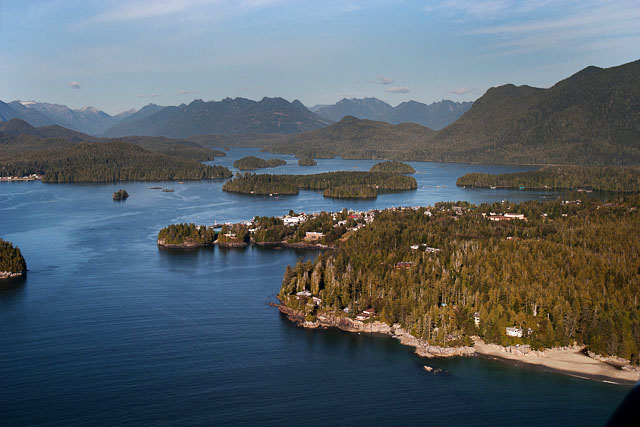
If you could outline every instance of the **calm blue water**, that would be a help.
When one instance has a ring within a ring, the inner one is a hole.
[[[551,197],[551,193],[456,189],[455,177],[470,171],[515,171],[523,168],[480,165],[415,163],[418,191],[384,195],[373,201],[328,200],[315,192],[280,198],[240,196],[221,192],[222,182],[138,183],[72,185],[32,183],[0,183],[0,236],[19,245],[28,261],[29,274],[25,282],[0,289],[0,425],[148,424],[173,425],[231,424],[290,425],[570,424],[602,424],[629,389],[476,358],[423,361],[390,337],[304,330],[293,325],[268,304],[277,293],[285,266],[300,257],[314,257],[316,253],[253,247],[229,250],[210,248],[186,252],[159,250],[155,243],[158,230],[169,223],[192,221],[202,223],[245,220],[257,215],[281,215],[292,209],[299,211],[340,210],[343,206],[361,209],[432,204],[440,200],[467,200],[474,202]],[[291,156],[280,156],[293,164],[269,170],[275,173],[312,173],[329,170],[367,170],[374,161],[320,160],[317,167],[299,168]],[[235,150],[213,163],[230,165],[234,160],[257,150]],[[131,196],[125,203],[113,203],[110,193],[124,187]],[[444,369],[445,373],[431,374],[422,370],[424,363]],[[174,194],[147,189],[155,184],[175,189]]]

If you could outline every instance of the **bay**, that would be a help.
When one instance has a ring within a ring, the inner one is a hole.
[[[366,423],[390,425],[472,424],[477,425],[515,424],[586,425],[603,424],[629,388],[520,367],[476,357],[425,361],[390,337],[297,328],[266,303],[275,300],[286,264],[318,255],[312,251],[277,250],[254,247],[235,249],[208,248],[190,251],[160,250],[155,241],[159,229],[173,222],[206,223],[249,220],[256,215],[282,215],[291,210],[308,212],[427,205],[443,200],[466,200],[473,203],[507,200],[516,201],[557,197],[559,193],[456,188],[455,178],[467,172],[509,172],[529,169],[515,166],[409,162],[417,171],[418,190],[382,195],[374,200],[334,200],[312,191],[301,191],[298,196],[256,197],[221,192],[223,181],[173,182],[140,182],[85,184],[0,183],[0,237],[19,245],[29,265],[27,279],[4,286],[0,291],[0,422],[4,425],[110,425],[115,424],[352,425]],[[298,167],[294,157],[261,153],[254,149],[234,149],[212,163],[229,166],[243,155],[286,159],[289,164],[258,173],[315,173],[334,170],[368,170],[375,160],[320,159],[316,167]],[[122,187],[131,195],[125,202],[112,202],[111,193]],[[421,366],[427,363],[444,371],[438,374],[426,373]],[[148,188],[155,185],[175,190],[171,194]]]

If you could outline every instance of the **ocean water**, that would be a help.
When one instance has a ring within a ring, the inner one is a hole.
[[[302,191],[298,196],[254,197],[221,192],[222,181],[95,184],[0,183],[0,237],[18,244],[28,262],[28,278],[3,285],[0,294],[0,425],[8,425],[324,425],[495,425],[499,424],[596,425],[604,423],[629,388],[590,381],[476,357],[425,361],[390,337],[348,333],[332,330],[306,330],[289,323],[269,302],[275,300],[286,265],[318,255],[313,251],[279,250],[251,247],[240,249],[205,248],[191,251],[159,250],[155,241],[159,229],[173,222],[206,223],[247,220],[256,215],[283,215],[291,209],[307,212],[348,208],[362,209],[426,205],[442,200],[467,200],[474,203],[507,199],[517,201],[558,196],[550,192],[463,189],[455,187],[455,178],[467,172],[510,172],[527,168],[492,165],[414,163],[419,190],[385,195],[370,201],[324,199],[318,192]],[[288,165],[260,172],[285,173],[314,173],[331,170],[367,170],[375,161],[318,160],[318,167],[299,168],[292,156],[276,156],[287,159]],[[250,149],[236,149],[212,163],[227,165],[246,154],[277,157]],[[121,187],[131,195],[124,203],[112,202],[111,193]],[[421,367],[426,364],[443,370],[439,374],[425,372]],[[155,185],[174,189],[173,194],[149,189]]]

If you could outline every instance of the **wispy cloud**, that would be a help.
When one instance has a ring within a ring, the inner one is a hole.
[[[399,94],[405,94],[410,92],[409,88],[407,87],[390,87],[385,90],[385,92]]]
[[[138,0],[134,2],[126,2],[121,5],[107,9],[93,18],[95,22],[109,22],[130,21],[161,17],[169,15],[188,14],[194,15],[197,13],[201,13],[201,9],[207,6],[216,5],[217,7],[216,11],[223,13],[228,10],[249,10],[258,9],[276,6],[289,2],[291,0],[244,0],[240,1],[234,0]]]
[[[179,90],[176,92],[180,95],[185,95],[193,93],[192,91],[188,90]]]
[[[69,87],[75,89],[80,89],[80,83],[77,81],[72,81],[68,83],[68,85]]]
[[[547,0],[534,0],[523,2],[512,0],[448,0],[439,5],[455,13],[465,21],[472,21],[476,24],[475,28],[464,32],[471,37],[482,36],[493,38],[485,46],[499,55],[511,55],[558,49],[587,51],[602,50],[611,44],[616,45],[616,39],[640,36],[640,10],[637,0],[590,0],[558,2]]]
[[[369,81],[369,83],[373,83],[377,84],[388,85],[394,83],[394,80],[388,77],[384,76],[379,76],[374,79]]]
[[[219,2],[216,0],[146,0],[142,1],[128,2],[123,5],[107,10],[95,17],[95,20],[101,22],[127,21],[151,18],[185,12],[193,8]]]
[[[472,92],[472,89],[463,87],[459,88],[457,88],[450,91],[449,93],[457,95],[463,95]]]
[[[141,98],[150,98],[157,97],[160,95],[156,93],[152,93],[150,94],[137,94],[136,97]]]

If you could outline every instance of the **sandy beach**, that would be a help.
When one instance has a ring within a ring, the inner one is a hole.
[[[488,344],[478,337],[474,337],[474,348],[479,356],[511,362],[534,365],[548,371],[562,373],[581,378],[619,384],[633,385],[640,380],[640,373],[622,369],[614,365],[593,359],[584,354],[579,348],[548,349],[542,352],[530,352],[525,354],[494,344]]]

